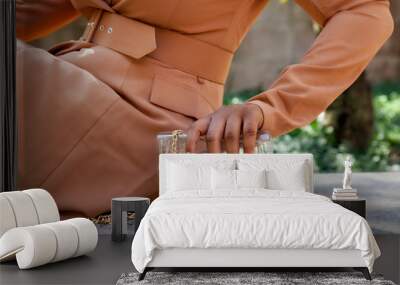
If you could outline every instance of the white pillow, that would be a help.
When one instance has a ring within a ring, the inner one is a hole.
[[[293,164],[290,171],[283,171],[276,169],[272,169],[267,172],[268,188],[274,190],[304,191],[305,192],[307,188],[307,185],[305,173],[305,163],[303,162],[297,164]]]
[[[263,160],[259,159],[250,160],[238,159],[238,168],[241,170],[252,170],[267,169],[267,188],[274,190],[305,191],[309,188],[309,183],[307,178],[306,180],[306,174],[309,172],[308,165],[305,160],[287,160],[267,159]]]
[[[228,169],[220,169],[212,168],[212,189],[215,190],[223,189],[226,190],[236,190],[237,186],[235,185],[237,184],[236,179],[236,170]]]
[[[245,188],[268,188],[267,179],[267,173],[266,169],[262,169],[264,170],[236,170],[236,175],[237,187],[238,189]]]
[[[267,188],[267,173],[265,169],[261,170],[236,170],[222,169],[218,169],[212,168],[212,186],[213,190],[237,190],[243,188]]]
[[[211,167],[203,166],[187,166],[187,165],[172,163],[172,162],[168,164],[168,170],[167,187],[168,191],[173,191],[198,190],[211,190]]]

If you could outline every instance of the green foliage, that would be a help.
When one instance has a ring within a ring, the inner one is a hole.
[[[250,98],[262,92],[264,90],[260,87],[253,89],[247,89],[239,91],[227,92],[224,94],[224,98],[223,101],[224,105],[239,104],[244,102]]]
[[[323,114],[318,117],[314,122],[303,128],[295,130],[290,133],[274,139],[274,150],[278,153],[302,153],[306,152],[314,154],[316,165],[316,170],[322,172],[335,172],[343,170],[343,161],[345,156],[349,155],[353,157],[354,163],[353,167],[355,171],[400,171],[400,84],[388,83],[374,87],[374,97],[373,101],[375,121],[373,137],[366,151],[361,151],[355,150],[344,144],[337,145],[335,141],[334,132],[333,128],[326,124]],[[240,103],[261,92],[260,87],[255,90],[244,90],[240,92],[230,93],[226,94],[224,104]]]
[[[396,93],[400,93],[400,81],[398,82],[393,82],[387,81],[389,82],[384,82],[380,84],[375,85],[373,88],[373,93],[379,95],[384,94],[388,94],[389,96],[393,93],[395,97],[395,95]]]

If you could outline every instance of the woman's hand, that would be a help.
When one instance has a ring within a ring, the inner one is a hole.
[[[256,145],[257,133],[263,122],[263,114],[260,107],[254,104],[249,103],[234,105],[224,106],[208,116],[195,121],[187,131],[187,152],[195,152],[196,144],[203,135],[206,139],[208,152],[213,153],[220,153],[223,149],[229,153],[238,153],[240,147],[239,143],[241,138],[243,139],[243,147],[245,153],[252,153]]]
[[[74,8],[69,0],[16,0],[16,29],[17,37],[25,41],[30,41],[38,38],[43,37],[67,24],[75,19],[80,14]]]

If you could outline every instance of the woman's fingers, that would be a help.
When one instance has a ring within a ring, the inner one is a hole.
[[[213,153],[220,153],[222,150],[222,141],[224,133],[226,121],[226,115],[222,112],[218,112],[220,113],[214,113],[211,119],[206,136],[207,146],[208,152]]]
[[[258,126],[257,121],[254,115],[254,113],[250,112],[245,112],[243,116],[243,127],[242,131],[243,137],[243,149],[245,153],[253,153],[255,149],[256,145]]]
[[[240,139],[242,123],[241,118],[238,114],[234,113],[228,117],[225,128],[224,137],[224,144],[226,152],[231,153],[238,153],[240,148]]]
[[[202,136],[206,134],[211,120],[211,116],[208,116],[195,121],[187,131],[186,151],[192,153],[196,151],[196,145],[200,138]]]
[[[263,121],[263,115],[261,109],[257,106],[253,104],[243,104],[239,105],[224,106],[212,114],[193,123],[187,132],[187,152],[195,152],[197,143],[202,135],[206,136],[208,152],[217,153],[222,151],[222,142],[224,139],[224,146],[226,151],[230,153],[235,153],[239,152],[240,144],[240,139],[242,136],[244,152],[249,153],[253,153],[256,145],[257,132]]]

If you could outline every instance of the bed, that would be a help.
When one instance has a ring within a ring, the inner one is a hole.
[[[380,252],[369,226],[364,218],[332,202],[329,198],[313,194],[313,156],[308,154],[161,154],[159,160],[159,197],[154,200],[138,228],[132,244],[132,261],[136,269],[141,273],[138,279],[143,279],[147,271],[156,268],[211,268],[236,268],[244,272],[246,268],[297,267],[336,267],[349,267],[362,271],[366,279],[370,279],[374,261],[379,256]]]

